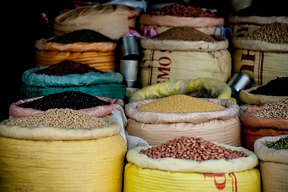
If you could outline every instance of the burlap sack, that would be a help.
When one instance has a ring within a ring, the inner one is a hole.
[[[123,35],[131,30],[136,30],[136,20],[140,13],[136,8],[130,7],[123,5],[98,4],[98,5],[85,6],[68,11],[61,14],[56,17],[54,21],[54,34],[57,36],[62,35],[66,33],[81,29],[89,29],[94,30],[101,33],[106,36],[114,40],[117,40]]]
[[[245,36],[261,27],[261,25],[268,24],[270,24],[274,22],[288,23],[288,17],[284,16],[278,16],[280,17],[272,16],[232,16],[228,17],[227,21],[229,28],[231,28],[233,33],[233,37],[245,37]]]
[[[272,136],[283,135],[288,134],[288,120],[283,119],[271,118],[259,118],[251,114],[257,112],[265,107],[269,104],[265,104],[259,107],[252,107],[248,108],[240,115],[240,119],[243,125],[242,127],[243,131],[243,139],[244,143],[242,143],[243,146],[248,149],[254,151],[254,143],[256,140],[266,136]]]
[[[139,23],[143,25],[149,25],[164,26],[183,27],[214,27],[218,25],[224,25],[225,21],[224,18],[199,17],[182,17],[166,15],[165,16],[161,15],[154,15],[142,14],[139,19]]]
[[[278,150],[271,148],[269,148],[265,145],[269,142],[274,142],[280,139],[280,138],[287,137],[287,135],[281,135],[277,136],[269,137],[264,137],[260,139],[257,139],[254,144],[255,152],[258,157],[261,161],[260,165],[261,175],[262,180],[263,192],[286,191],[288,191],[288,179],[287,181],[288,173],[288,151],[284,149]]]
[[[207,99],[207,100],[226,107],[224,110],[201,113],[193,112],[195,113],[161,113],[146,111],[141,111],[135,108],[155,100],[157,99],[148,99],[146,100],[136,101],[126,105],[125,112],[128,118],[126,129],[129,134],[135,136],[142,138],[147,141],[151,145],[156,145],[164,143],[171,139],[183,136],[195,136],[202,137],[207,140],[213,141],[235,146],[239,146],[241,142],[240,137],[240,123],[237,117],[239,109],[239,106],[230,100],[214,99]]]
[[[280,43],[271,43],[263,41],[257,40],[252,40],[245,38],[236,38],[232,40],[234,49],[233,52],[233,63],[234,73],[242,72],[248,75],[253,83],[252,86],[261,86],[266,84],[270,81],[278,77],[283,77],[288,76],[288,63],[286,62],[288,59],[288,44]]]
[[[275,96],[265,95],[255,94],[249,93],[252,91],[257,89],[259,87],[252,87],[246,90],[241,90],[239,96],[239,98],[242,102],[253,105],[261,105],[267,103],[271,103],[276,102],[281,99],[287,97],[285,96]]]
[[[36,39],[35,46],[38,50],[55,51],[77,52],[86,52],[90,51],[95,52],[109,52],[115,50],[117,44],[113,42],[90,42],[92,43],[84,42],[77,42],[73,43],[65,44],[54,42],[46,42],[51,39],[45,39],[41,38],[43,39],[37,40]]]
[[[140,64],[140,79],[142,87],[171,80],[190,79],[213,77],[213,78],[221,81],[226,82],[230,79],[231,75],[232,66],[231,65],[231,57],[229,52],[226,48],[222,50],[208,52],[202,51],[181,51],[175,50],[171,51],[155,50],[143,50],[144,55]]]

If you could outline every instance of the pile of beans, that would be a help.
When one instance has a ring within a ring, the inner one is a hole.
[[[113,42],[113,40],[106,36],[93,30],[84,29],[82,30],[77,30],[70,33],[67,33],[63,35],[50,40],[47,42],[55,42],[64,44],[68,44],[78,42]]]
[[[288,24],[284,23],[274,22],[274,23],[266,25],[264,25],[247,36],[247,38],[257,40],[261,40],[273,43],[288,43]]]
[[[40,99],[35,100],[28,102],[19,104],[18,106],[24,108],[31,108],[44,111],[54,108],[70,108],[76,110],[95,107],[97,106],[110,105],[110,103],[97,98],[97,97],[78,91],[66,91],[64,92],[56,93],[45,96]]]
[[[73,74],[83,74],[91,72],[97,72],[104,73],[86,64],[83,64],[79,62],[64,60],[54,65],[50,65],[49,67],[42,69],[34,73],[37,74],[43,74],[48,75],[61,76]]]
[[[166,15],[184,17],[217,17],[215,14],[209,13],[198,8],[193,7],[193,6],[188,5],[172,4],[174,5],[170,5],[154,10],[153,10],[149,13],[152,15]]]
[[[263,109],[255,113],[252,114],[260,118],[270,118],[287,119],[288,121],[288,98],[284,98],[276,102],[269,105]]]
[[[24,117],[8,119],[5,125],[9,125],[25,127],[49,127],[72,128],[96,128],[104,126],[108,126],[110,123],[99,118],[88,115],[72,109],[51,109],[44,112],[35,114],[33,115]]]
[[[269,148],[273,148],[277,150],[286,149],[288,149],[288,136],[281,138],[278,140],[274,142],[269,142],[265,145]]]
[[[276,79],[269,81],[266,85],[259,87],[251,92],[251,93],[256,94],[268,95],[277,96],[288,96],[288,91],[287,87],[288,83],[288,77],[277,77]]]
[[[202,161],[218,159],[223,159],[228,160],[235,159],[241,157],[247,157],[247,155],[242,151],[231,150],[213,143],[202,138],[187,137],[182,136],[182,137],[171,140],[166,143],[159,146],[152,147],[145,150],[144,149],[139,152],[140,154],[144,154],[153,159],[168,158],[166,157],[174,158],[190,160],[197,161],[201,162]]]
[[[222,106],[208,101],[207,101],[189,96],[185,95],[175,95],[156,100],[146,104],[142,105],[137,108],[139,110],[145,111],[160,112],[182,113],[197,112],[207,112],[217,110],[222,110],[226,108]]]
[[[153,39],[161,39],[178,40],[197,41],[216,41],[213,37],[202,32],[198,30],[191,27],[174,27],[170,29],[153,37]]]

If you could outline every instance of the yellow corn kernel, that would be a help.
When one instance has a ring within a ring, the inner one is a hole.
[[[226,108],[222,106],[208,101],[207,101],[189,96],[185,95],[175,95],[160,99],[159,99],[155,101],[145,104],[137,108],[138,110],[156,112],[165,112],[178,113],[199,112],[207,112],[217,110],[222,110]]]

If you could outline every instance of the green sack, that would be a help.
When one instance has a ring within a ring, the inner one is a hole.
[[[46,96],[50,94],[66,91],[81,91],[81,92],[89,94],[93,96],[107,97],[110,98],[116,98],[124,100],[126,95],[126,87],[122,84],[110,83],[112,84],[104,84],[85,86],[81,86],[61,87],[43,87],[29,86],[25,84],[24,83],[20,89],[20,91],[21,99],[25,99],[37,97],[42,96]]]
[[[62,76],[57,76],[53,75],[53,76],[41,74],[35,74],[35,71],[36,72],[45,68],[46,67],[41,67],[39,68],[34,68],[27,70],[23,73],[22,78],[23,83],[24,83],[29,86],[46,87],[55,87],[62,86],[60,87],[83,86],[88,86],[98,84],[116,83],[120,83],[123,81],[123,77],[120,73],[112,72],[106,72],[102,73],[98,72],[91,72],[83,74],[74,74]]]

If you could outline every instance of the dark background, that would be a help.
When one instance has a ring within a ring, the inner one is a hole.
[[[33,67],[34,67],[35,53],[34,43],[36,39],[51,37],[53,32],[53,18],[59,14],[62,9],[71,9],[75,8],[73,5],[72,0],[40,0],[38,1],[5,1],[1,3],[1,37],[1,47],[0,74],[1,88],[0,121],[9,118],[9,108],[10,104],[19,100],[20,98],[20,88],[22,83],[21,78],[24,71]],[[287,8],[285,0],[254,0],[252,5],[250,7],[239,12],[238,15],[287,15]],[[230,0],[190,0],[190,4],[193,6],[221,9],[223,16],[227,16],[231,11]],[[48,28],[44,20],[40,15],[43,12],[47,14],[49,21],[50,28]],[[159,0],[146,0],[149,3],[164,2]],[[104,4],[105,0],[100,1]],[[180,0],[176,2],[183,2]]]

